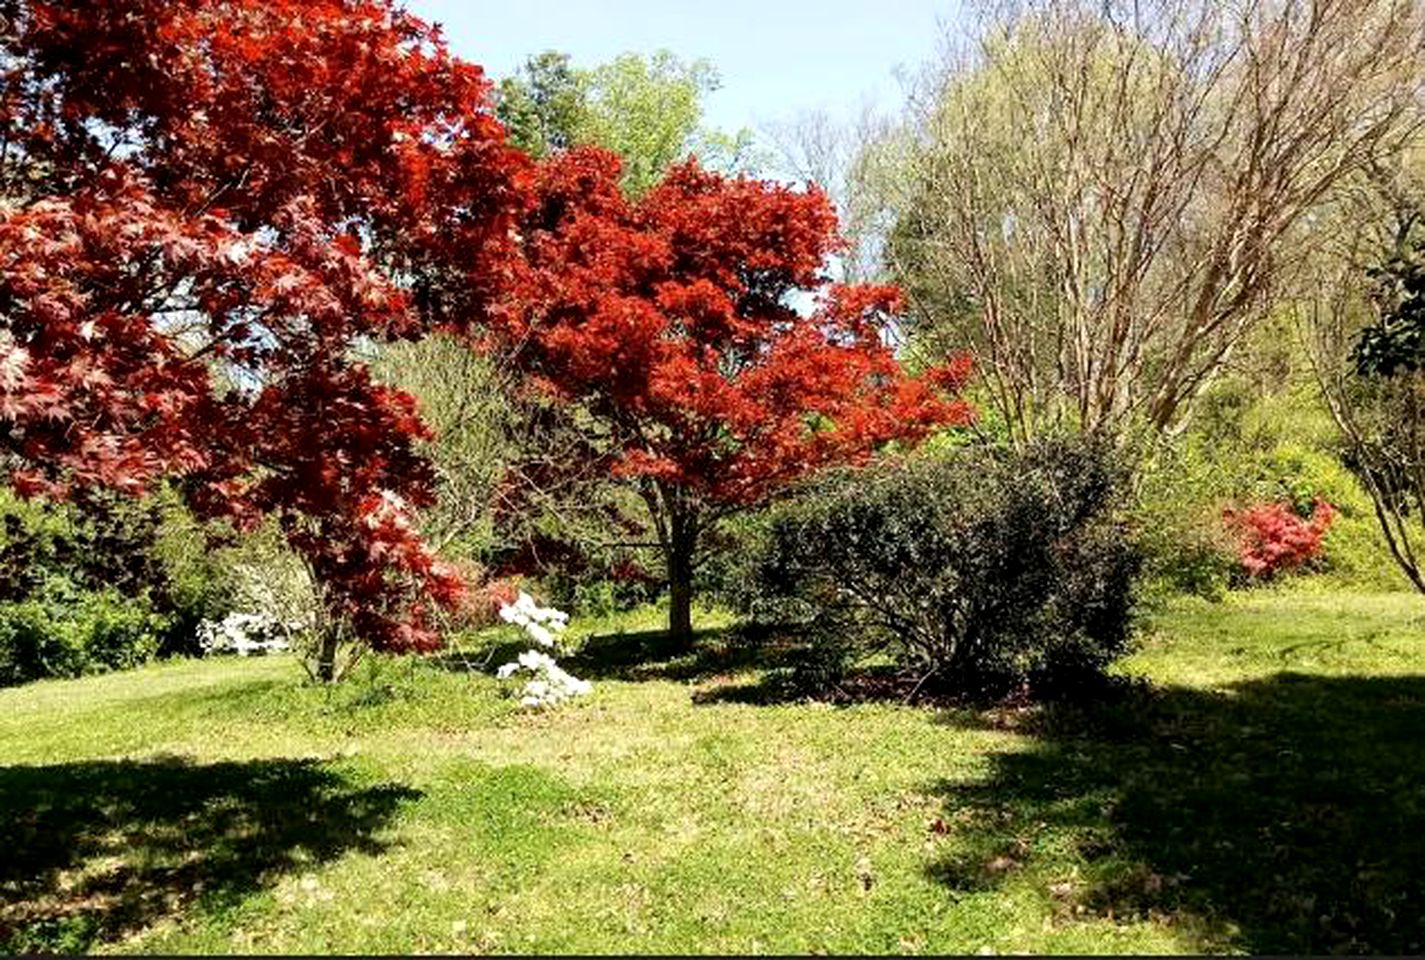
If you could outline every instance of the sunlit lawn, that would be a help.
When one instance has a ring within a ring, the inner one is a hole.
[[[949,712],[892,705],[748,704],[724,693],[750,687],[756,671],[715,632],[697,657],[622,665],[590,654],[584,665],[597,682],[593,696],[546,715],[518,711],[490,677],[389,661],[333,692],[306,686],[297,664],[285,658],[168,663],[135,672],[0,691],[0,941],[11,948],[161,952],[1193,952],[1202,950],[1419,952],[1425,940],[1425,602],[1411,595],[1253,594],[1218,605],[1182,602],[1163,612],[1126,670],[1155,683],[1088,710]],[[624,624],[631,631],[653,625],[651,612]]]

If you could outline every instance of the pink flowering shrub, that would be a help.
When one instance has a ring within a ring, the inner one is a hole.
[[[1297,569],[1319,556],[1322,550],[1322,541],[1335,516],[1335,509],[1324,499],[1316,497],[1310,517],[1302,517],[1285,504],[1272,502],[1256,504],[1240,510],[1229,509],[1223,512],[1225,520],[1238,537],[1238,559],[1245,574],[1251,579],[1268,579],[1279,572]]]

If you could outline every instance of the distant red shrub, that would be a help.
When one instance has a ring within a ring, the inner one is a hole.
[[[1335,510],[1326,500],[1316,497],[1310,517],[1301,517],[1288,505],[1280,503],[1261,503],[1239,510],[1227,509],[1223,517],[1238,536],[1239,561],[1245,573],[1253,579],[1268,579],[1280,571],[1297,569],[1320,555],[1323,539],[1335,516]]]
[[[609,578],[617,582],[636,583],[646,585],[657,585],[661,582],[659,578],[650,573],[640,564],[633,560],[625,558],[616,562],[609,570]]]
[[[499,611],[503,605],[514,602],[520,589],[516,583],[508,579],[490,576],[488,572],[473,564],[458,565],[464,583],[471,585],[463,592],[459,603],[453,609],[442,612],[441,625],[445,631],[478,630],[500,623]]]

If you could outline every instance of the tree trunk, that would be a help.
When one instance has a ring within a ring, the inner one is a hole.
[[[319,682],[326,684],[335,683],[336,675],[336,661],[339,645],[339,638],[336,630],[329,627],[321,633],[316,668],[316,676]]]
[[[675,513],[670,519],[668,543],[665,550],[670,590],[669,637],[675,647],[684,648],[691,646],[693,635],[691,619],[693,592],[694,553],[696,546],[696,529],[690,517]]]

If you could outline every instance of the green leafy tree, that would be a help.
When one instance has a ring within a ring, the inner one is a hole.
[[[524,66],[513,76],[505,78],[499,86],[497,115],[507,129],[510,142],[536,158],[570,147],[586,108],[586,74],[571,67],[569,54],[550,50],[528,58]]]
[[[703,59],[684,61],[666,49],[647,56],[628,52],[590,69],[574,67],[568,54],[550,50],[530,57],[517,73],[501,82],[497,114],[508,130],[511,141],[537,158],[576,146],[593,144],[618,154],[623,161],[623,190],[640,195],[656,184],[671,165],[695,153],[707,168],[731,171],[743,169],[755,161],[750,130],[729,133],[702,127],[705,98],[720,87],[720,77],[711,63]]]

